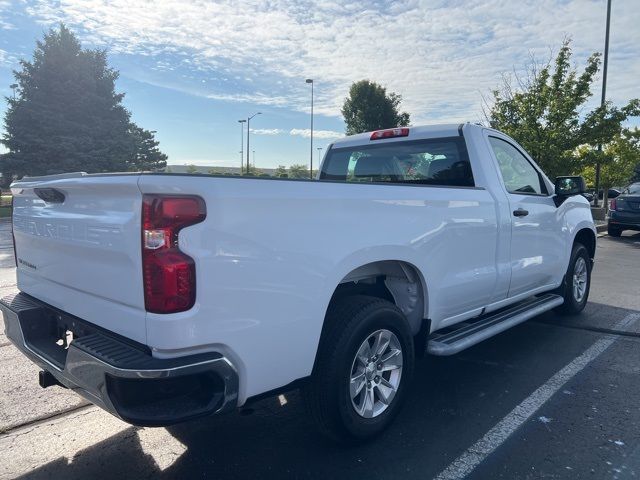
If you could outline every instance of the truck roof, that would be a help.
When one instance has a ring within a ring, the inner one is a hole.
[[[405,128],[409,128],[409,136],[375,140],[375,143],[385,143],[397,141],[418,140],[423,139],[447,137],[460,135],[460,129],[463,125],[470,126],[473,124],[467,123],[459,123],[455,124],[439,124],[419,126],[411,126]],[[371,142],[371,132],[364,133],[348,136],[335,141],[332,148],[338,148],[355,146],[367,144]]]

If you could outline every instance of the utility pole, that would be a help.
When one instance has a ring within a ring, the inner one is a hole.
[[[313,178],[313,119],[314,97],[314,83],[313,79],[306,79],[306,83],[311,85],[311,107],[310,130],[310,178]]]
[[[254,114],[247,118],[247,144],[246,165],[246,171],[248,175],[250,171],[250,120],[256,116],[261,114],[261,112],[258,112]]]
[[[243,150],[244,142],[244,123],[246,123],[246,120],[242,119],[243,120],[238,120],[238,124],[239,122],[241,126],[241,140],[240,161],[241,159],[240,166],[240,175],[242,175],[243,169],[243,162],[244,154]]]
[[[318,153],[318,168],[320,168],[321,160],[321,152],[323,148],[321,147],[317,147]],[[312,179],[313,177],[313,170],[312,172]]]
[[[606,21],[605,44],[603,63],[603,75],[602,84],[601,107],[604,107],[606,98],[606,85],[607,79],[608,59],[610,28],[611,6],[611,0],[607,0],[607,14]],[[601,163],[600,165],[599,154],[596,162],[595,181],[595,190],[596,188],[594,203],[595,208],[599,206],[599,195],[601,171]],[[598,144],[598,154],[602,153],[602,145]],[[606,196],[603,191],[603,203],[606,203]]]

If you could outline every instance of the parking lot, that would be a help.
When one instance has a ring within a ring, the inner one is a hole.
[[[590,301],[582,316],[569,318],[547,313],[453,357],[429,357],[419,362],[407,404],[392,427],[374,442],[356,447],[336,446],[317,435],[297,392],[261,401],[242,411],[167,428],[138,428],[127,424],[90,405],[72,393],[56,387],[41,389],[37,382],[37,369],[0,334],[0,478],[48,478],[85,479],[108,478],[388,478],[425,479],[480,478],[637,478],[640,474],[640,234],[627,232],[620,238],[599,237]],[[15,289],[15,272],[9,222],[0,222],[0,292],[4,295]]]

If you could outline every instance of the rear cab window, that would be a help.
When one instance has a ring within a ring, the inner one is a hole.
[[[342,181],[353,183],[381,183],[427,185],[459,187],[474,187],[475,183],[464,139],[459,136],[436,139],[407,141],[399,141],[342,148],[332,148],[324,161],[320,175],[320,180]]]

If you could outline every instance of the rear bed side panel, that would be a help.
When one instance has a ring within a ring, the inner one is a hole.
[[[85,176],[37,181],[24,180],[13,185],[14,197],[13,220],[16,243],[18,289],[71,314],[142,343],[146,343],[144,300],[142,287],[140,233],[141,195],[137,185],[138,175],[123,175]],[[64,203],[47,203],[35,194],[34,188],[53,188],[65,195]]]
[[[219,350],[235,362],[240,378],[240,400],[287,384],[311,373],[326,309],[334,289],[349,271],[372,261],[396,259],[416,265],[426,280],[430,300],[428,316],[436,320],[469,310],[469,301],[489,300],[495,284],[495,255],[497,228],[493,199],[485,189],[419,187],[197,176],[143,175],[139,183],[142,193],[197,194],[206,200],[207,216],[204,222],[180,231],[180,248],[196,260],[197,292],[196,305],[191,311],[170,315],[147,314],[148,343],[157,357],[182,355],[193,350]]]

